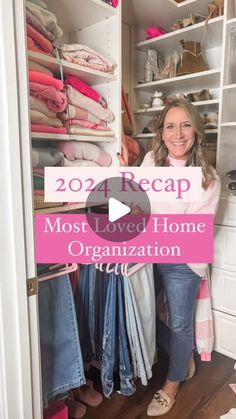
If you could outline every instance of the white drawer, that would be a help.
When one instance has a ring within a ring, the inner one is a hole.
[[[213,267],[212,274],[211,272],[212,304],[213,308],[224,312],[225,313],[230,314],[236,316],[236,271],[234,274],[230,272],[219,269]]]
[[[220,312],[213,309],[214,322],[215,334],[215,350],[221,353],[234,359],[236,359],[236,317],[231,316]]]
[[[213,263],[215,267],[231,271],[236,273],[236,228],[232,227],[222,226],[216,226],[215,229],[214,252],[214,261]]]
[[[215,219],[215,223],[221,225],[232,226],[236,227],[236,196],[221,196],[220,200],[219,205],[218,211]]]

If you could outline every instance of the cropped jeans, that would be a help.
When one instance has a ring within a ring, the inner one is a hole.
[[[157,341],[158,345],[164,348],[169,355],[169,366],[167,378],[171,381],[183,381],[186,376],[189,360],[194,344],[194,319],[195,305],[197,292],[201,278],[195,273],[185,264],[158,264],[155,271],[160,279],[166,296],[169,316],[168,323],[168,327],[161,321],[157,321]]]

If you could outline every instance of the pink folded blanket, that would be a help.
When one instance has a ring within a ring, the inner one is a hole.
[[[64,111],[67,105],[67,98],[65,94],[54,87],[52,86],[48,86],[33,82],[29,82],[30,91],[30,95],[39,99],[45,101],[49,110],[53,112],[59,113]]]
[[[83,108],[87,110],[97,117],[98,118],[108,122],[112,122],[114,119],[114,114],[108,109],[103,108],[101,105],[90,98],[82,94],[70,85],[66,85],[66,89],[68,100],[69,103],[75,106]]]
[[[68,84],[72,86],[78,91],[88,97],[101,104],[102,104],[102,106],[106,108],[108,106],[103,106],[103,104],[105,100],[100,94],[91,87],[84,82],[78,78],[70,75],[66,77],[65,84]]]
[[[43,54],[49,55],[49,53],[47,53],[44,51],[42,49],[28,34],[27,36],[27,46],[28,50]]]
[[[42,73],[38,71],[30,70],[29,71],[29,81],[32,82],[38,83],[43,85],[55,87],[57,89],[61,91],[64,87],[64,83],[60,80],[53,77],[45,73]]]
[[[113,130],[107,130],[109,129],[104,130],[100,130],[85,128],[83,128],[77,125],[71,125],[67,124],[65,125],[67,128],[69,133],[71,134],[80,135],[98,137],[96,136],[103,137],[114,137],[114,135],[115,135]]]
[[[60,134],[67,134],[67,129],[64,127],[52,127],[42,124],[31,124],[31,131],[34,132],[40,132]]]
[[[110,154],[97,145],[90,143],[74,141],[64,142],[64,141],[57,144],[57,148],[64,154],[67,159],[71,161],[78,160],[89,160],[94,162],[100,166],[110,166],[112,161]]]
[[[66,120],[66,125],[77,125],[83,128],[87,128],[92,129],[104,131],[104,130],[106,131],[110,130],[110,128],[106,126],[98,124],[96,124],[92,122],[86,120],[76,119],[71,119],[67,121]]]
[[[68,105],[64,112],[59,115],[58,116],[63,120],[69,120],[74,118],[75,119],[86,120],[95,123],[105,126],[107,125],[106,122],[101,119],[100,119],[87,110],[70,104],[68,104]]]
[[[34,40],[35,43],[40,46],[40,47],[45,53],[50,54],[52,53],[53,49],[52,43],[31,25],[27,23],[27,35]]]
[[[30,95],[29,99],[30,101],[30,108],[31,110],[35,110],[40,112],[44,114],[45,115],[50,118],[54,118],[58,116],[57,115],[55,112],[51,112],[48,108],[46,103],[42,100],[38,99],[37,98]]]

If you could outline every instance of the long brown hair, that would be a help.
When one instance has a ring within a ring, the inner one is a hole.
[[[166,115],[171,108],[180,108],[184,110],[190,119],[193,125],[195,132],[195,140],[187,160],[186,165],[187,166],[197,167],[196,166],[202,167],[203,178],[202,183],[203,188],[206,189],[215,178],[215,174],[213,168],[209,164],[203,147],[205,143],[205,135],[203,123],[201,117],[196,108],[196,107],[186,100],[181,99],[177,99],[168,103],[160,114],[158,122],[158,129],[157,134],[153,142],[154,161],[156,166],[168,166],[167,157],[169,152],[162,138],[163,127]]]

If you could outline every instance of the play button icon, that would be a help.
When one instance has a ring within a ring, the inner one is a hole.
[[[150,217],[150,202],[146,192],[142,191],[136,182],[129,180],[127,188],[124,188],[124,184],[121,177],[113,177],[105,179],[94,186],[87,199],[86,205],[89,209],[86,213],[87,222],[92,230],[103,239],[114,242],[122,242],[130,240],[141,234],[145,230]]]
[[[131,208],[114,198],[110,198],[109,201],[108,211],[108,216],[109,222],[113,222],[116,221],[131,212]]]

